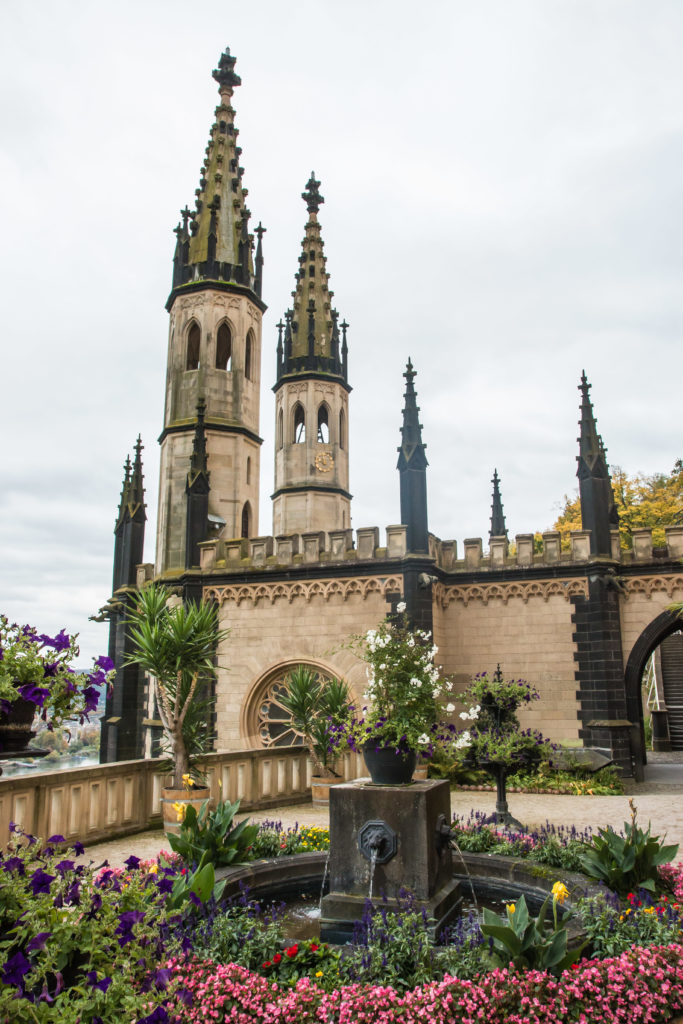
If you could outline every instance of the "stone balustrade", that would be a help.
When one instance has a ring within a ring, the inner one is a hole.
[[[27,832],[44,838],[58,834],[72,843],[78,840],[85,844],[120,837],[147,829],[161,827],[161,789],[170,780],[160,771],[161,759],[150,759],[113,763],[31,774],[0,779],[0,846],[5,847],[11,821]],[[212,799],[241,800],[241,810],[263,809],[283,804],[310,801],[310,760],[301,746],[213,753],[205,757],[203,764]],[[365,775],[362,757],[348,751],[340,765],[346,780]]]

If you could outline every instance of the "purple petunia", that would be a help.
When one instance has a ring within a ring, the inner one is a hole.
[[[98,989],[104,993],[106,993],[112,982],[111,977],[105,977],[98,981],[97,978],[97,973],[94,969],[86,974],[86,982],[94,989]]]
[[[133,927],[136,923],[140,923],[144,919],[145,915],[142,911],[127,911],[119,916],[119,924],[115,930],[115,934],[119,935],[118,941],[120,946],[124,946],[129,942],[134,940]]]
[[[54,834],[48,838],[47,843],[65,843],[65,836],[58,834]]]
[[[44,893],[49,893],[51,885],[56,877],[45,872],[39,867],[31,877],[29,884],[32,890],[34,896]]]
[[[5,984],[17,986],[23,991],[23,977],[30,971],[31,967],[30,963],[25,956],[21,952],[17,952],[14,956],[7,960],[3,965],[3,971],[2,980]]]
[[[75,867],[75,864],[73,860],[65,859],[55,865],[55,869],[62,877],[69,871],[73,871]]]
[[[150,1015],[147,1016],[138,1020],[136,1024],[168,1024],[169,1018],[167,1011],[161,1006],[157,1006]]]
[[[2,865],[4,870],[9,873],[16,871],[18,872],[19,876],[25,876],[25,868],[24,863],[17,855],[6,859]]]
[[[46,700],[50,693],[48,689],[42,687],[38,687],[32,684],[25,684],[17,688],[18,694],[25,700],[35,704],[38,707],[42,708]]]
[[[125,866],[131,871],[139,868],[140,862],[140,858],[134,855],[130,855],[124,862]]]
[[[76,841],[73,846],[73,851],[75,856],[82,856],[85,852],[85,847],[80,841]]]
[[[94,663],[96,667],[107,673],[113,670],[115,666],[113,660],[107,656],[102,655],[96,659]]]
[[[26,947],[26,953],[44,949],[47,939],[51,937],[52,933],[50,932],[40,932],[33,937],[28,943]]]

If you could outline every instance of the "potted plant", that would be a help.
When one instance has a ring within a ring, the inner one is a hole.
[[[162,806],[167,830],[178,831],[188,805],[200,807],[209,794],[208,788],[197,785],[199,779],[194,761],[197,754],[202,754],[208,729],[207,714],[197,716],[197,709],[205,700],[202,693],[203,686],[214,674],[214,661],[217,645],[228,635],[228,631],[218,629],[218,610],[214,604],[178,601],[169,588],[158,584],[150,584],[138,593],[136,602],[128,617],[129,634],[133,649],[127,656],[127,663],[137,664],[152,677],[165,739],[172,762],[172,787],[162,790]]]
[[[285,679],[287,693],[279,698],[282,706],[290,715],[290,725],[302,738],[313,763],[312,794],[314,802],[323,802],[329,798],[329,785],[343,780],[335,767],[337,752],[336,731],[350,720],[353,705],[348,684],[343,680],[336,678],[325,680],[313,669],[304,665],[298,665]]]
[[[32,724],[37,712],[51,730],[69,719],[80,719],[82,724],[98,706],[99,687],[114,680],[113,662],[106,656],[97,657],[91,671],[78,671],[72,664],[80,654],[76,635],[69,635],[63,629],[54,637],[38,633],[33,626],[13,624],[3,614],[0,618],[0,754],[24,750],[33,735]]]
[[[438,648],[433,644],[431,634],[425,631],[411,629],[405,615],[405,603],[399,603],[396,615],[388,616],[377,628],[354,640],[351,645],[367,663],[368,686],[363,698],[368,701],[361,717],[353,719],[347,729],[337,730],[337,734],[344,732],[351,748],[362,751],[373,782],[380,784],[404,784],[411,780],[419,754],[427,754],[431,749],[433,734],[440,712],[439,697],[453,685],[442,678],[439,667],[433,663]]]
[[[483,769],[495,779],[497,788],[496,817],[499,824],[523,827],[509,812],[506,794],[506,780],[510,773],[537,763],[552,752],[553,745],[536,730],[521,730],[516,710],[522,705],[538,699],[541,694],[523,679],[504,680],[499,664],[492,678],[486,673],[477,674],[468,689],[457,697],[460,702],[471,705],[469,710],[460,714],[461,720],[475,723],[468,729],[458,734],[451,742],[454,749],[464,751],[464,761],[469,767]]]

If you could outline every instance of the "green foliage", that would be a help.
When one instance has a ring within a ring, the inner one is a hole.
[[[489,954],[493,962],[501,966],[506,966],[511,962],[518,968],[548,970],[557,977],[568,967],[579,959],[583,946],[572,950],[567,948],[568,932],[558,919],[557,906],[558,898],[549,895],[536,918],[530,916],[524,895],[520,897],[516,904],[509,904],[506,909],[506,918],[500,917],[488,908],[483,908],[482,934],[493,939],[493,946]],[[552,900],[552,922],[546,922],[546,914]]]
[[[260,971],[264,962],[273,958],[279,951],[282,944],[282,926],[275,916],[263,913],[257,903],[245,899],[221,908],[219,913],[210,914],[206,919],[199,919],[192,936],[193,952],[196,956],[220,963],[235,963],[253,971]]]
[[[330,727],[343,725],[350,717],[352,701],[348,684],[343,680],[335,678],[327,681],[321,678],[316,671],[304,665],[298,665],[286,678],[287,693],[279,698],[281,704],[289,714],[292,727],[301,735],[315,764],[317,774],[330,778],[336,775],[331,765],[334,756],[331,748]]]
[[[629,801],[632,815],[631,821],[624,824],[625,836],[620,836],[609,827],[600,828],[580,858],[583,871],[591,877],[603,882],[612,890],[622,895],[640,888],[656,893],[659,883],[657,867],[671,861],[678,851],[678,844],[665,845],[658,837],[651,835],[651,825],[645,831],[639,827],[636,819],[637,813],[633,801]]]
[[[367,900],[363,917],[354,934],[354,945],[345,947],[339,965],[340,982],[390,985],[401,993],[431,980],[433,976],[433,949],[426,930],[426,915],[418,909],[408,893],[404,893],[404,898],[396,909],[387,909],[386,905],[375,907]]]
[[[179,834],[169,833],[168,838],[172,849],[181,856],[187,864],[210,864],[220,866],[236,863],[249,859],[247,855],[259,831],[259,825],[248,825],[248,818],[233,827],[233,820],[239,809],[240,801],[233,803],[227,801],[219,802],[214,810],[209,810],[209,800],[202,804],[198,815],[191,803],[186,806]]]
[[[208,853],[204,853],[196,868],[178,876],[175,881],[166,905],[168,911],[181,909],[185,906],[195,904],[194,896],[204,905],[212,898],[217,902],[221,900],[226,884],[226,880],[216,883],[214,865],[208,858]]]
[[[665,896],[654,903],[645,902],[631,893],[627,907],[608,893],[601,893],[596,896],[577,900],[576,909],[589,942],[592,956],[600,958],[616,956],[637,946],[662,945],[682,942],[680,907],[676,904],[672,905]]]
[[[183,775],[188,773],[191,756],[204,752],[208,718],[203,707],[189,714],[196,701],[201,700],[201,680],[206,681],[214,674],[214,660],[217,644],[227,637],[228,631],[218,629],[218,611],[214,605],[207,603],[173,604],[174,598],[168,587],[152,584],[137,594],[136,605],[129,615],[128,625],[132,648],[126,662],[137,664],[154,678],[159,713],[173,761],[174,787],[181,788]]]

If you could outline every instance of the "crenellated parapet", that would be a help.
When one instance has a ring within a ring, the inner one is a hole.
[[[201,573],[248,572],[280,567],[327,565],[338,563],[395,561],[410,558],[407,547],[407,527],[401,524],[386,526],[383,545],[379,527],[304,532],[284,535],[247,538],[216,538],[199,543]],[[538,551],[534,534],[516,534],[513,548],[504,536],[490,538],[487,551],[481,538],[465,538],[460,550],[456,540],[443,540],[429,534],[429,558],[446,574],[553,568],[586,564],[595,558],[591,554],[590,531],[571,531],[570,551],[562,551],[559,531],[548,531],[542,534],[542,542]],[[612,561],[625,565],[678,560],[683,558],[683,526],[665,527],[666,547],[653,548],[651,529],[633,530],[633,550],[620,550],[618,530],[612,531]]]

